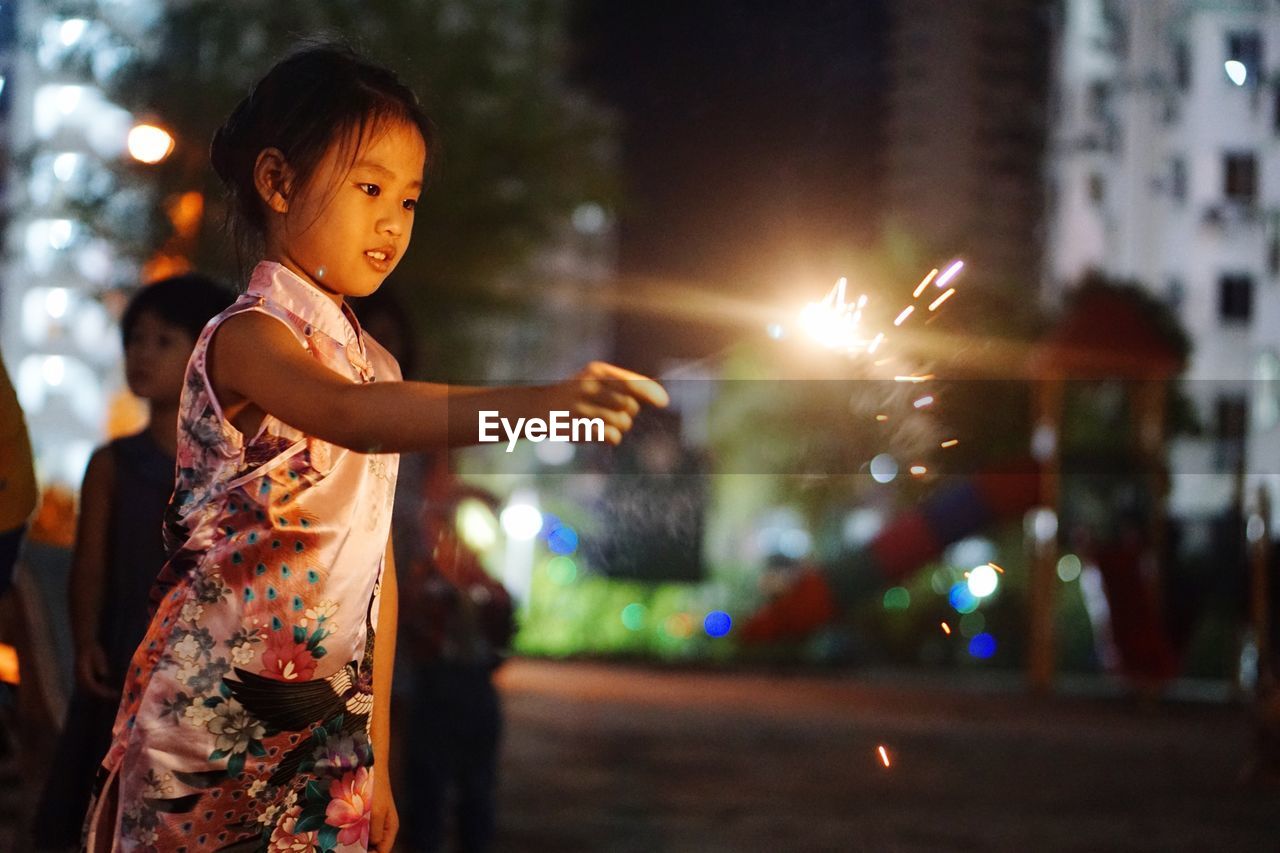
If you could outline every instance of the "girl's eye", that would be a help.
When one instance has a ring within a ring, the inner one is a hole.
[[[380,193],[380,188],[378,185],[370,183],[362,183],[357,186],[369,196],[374,197],[378,196]]]
[[[416,209],[417,199],[405,199],[403,203],[404,210],[413,211]]]

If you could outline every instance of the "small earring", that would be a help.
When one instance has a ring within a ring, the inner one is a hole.
[[[317,269],[316,274],[317,278],[323,278],[326,272],[326,268],[323,266],[321,266]]]

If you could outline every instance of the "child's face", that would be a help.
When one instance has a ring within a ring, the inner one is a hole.
[[[125,369],[127,384],[135,395],[152,403],[176,403],[180,396],[184,380],[185,370],[195,342],[191,335],[182,327],[167,321],[152,313],[143,313],[137,319],[125,346]]]
[[[409,246],[416,202],[420,195],[427,148],[415,127],[399,122],[382,128],[376,128],[352,162],[350,152],[335,144],[326,154],[308,185],[292,198],[276,232],[281,252],[322,289],[339,295],[357,297],[373,293],[397,265]]]

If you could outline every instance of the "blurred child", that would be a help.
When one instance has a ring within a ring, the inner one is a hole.
[[[115,439],[92,454],[83,482],[69,585],[75,685],[58,749],[36,816],[36,845],[41,849],[63,849],[77,845],[96,766],[107,749],[126,667],[147,629],[149,590],[165,560],[162,539],[163,516],[174,486],[177,409],[187,362],[203,325],[233,302],[234,292],[201,275],[189,274],[162,280],[142,289],[130,302],[121,322],[126,380],[131,391],[149,404],[148,425],[137,434]]]

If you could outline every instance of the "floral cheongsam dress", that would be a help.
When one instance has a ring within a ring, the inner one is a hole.
[[[244,436],[225,418],[205,372],[208,344],[219,323],[235,314],[254,310],[279,320],[315,360],[355,383],[400,379],[396,360],[361,331],[351,312],[278,263],[260,262],[245,294],[205,327],[192,353],[180,406],[177,480],[164,531],[170,557],[151,592],[155,615],[131,662],[113,735],[86,826],[89,850],[150,851],[366,851],[375,768],[369,734],[372,711],[372,660],[379,590],[399,456],[353,452],[304,434],[268,414],[255,436]]]

